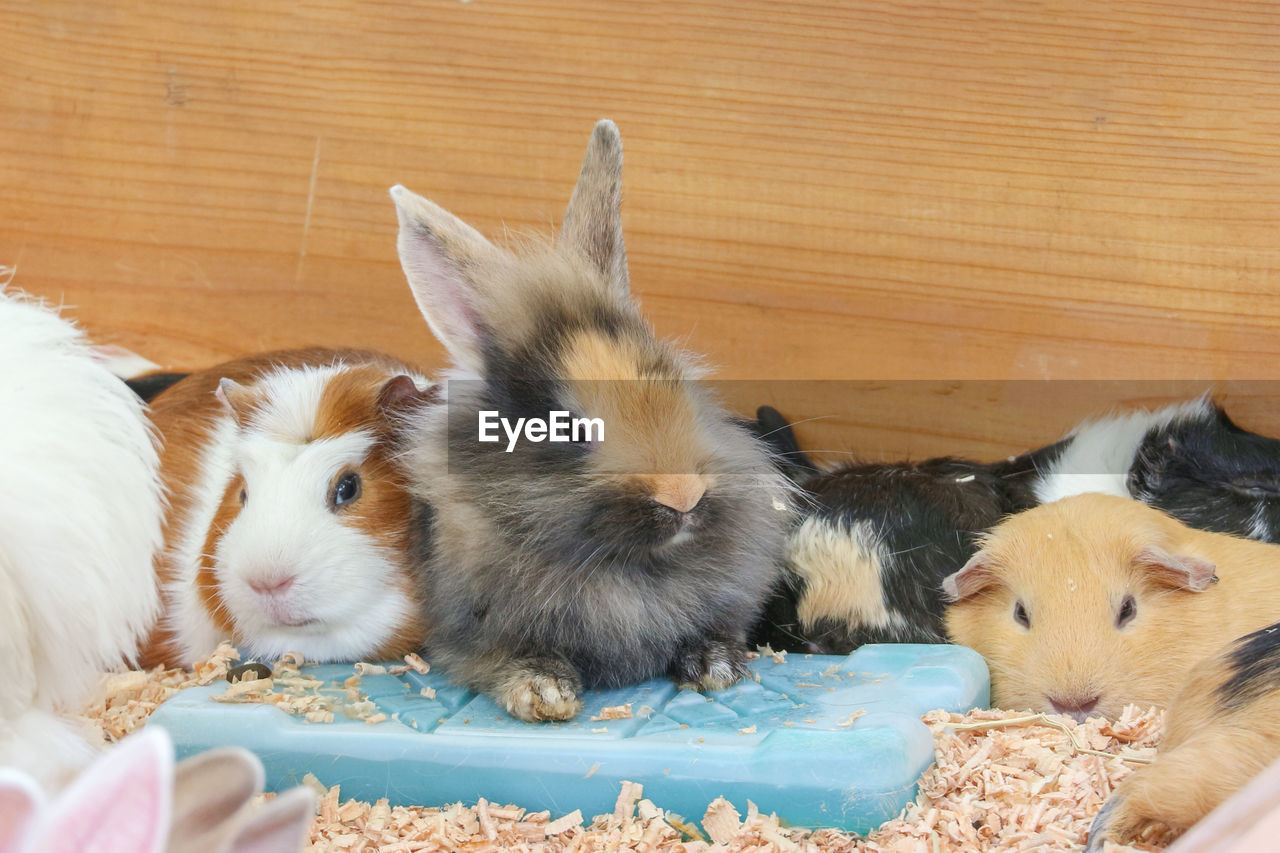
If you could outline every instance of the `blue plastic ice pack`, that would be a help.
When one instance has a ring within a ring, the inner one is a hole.
[[[586,817],[611,812],[624,779],[644,784],[644,796],[666,809],[696,820],[715,797],[724,796],[745,813],[747,799],[795,826],[842,828],[864,834],[898,813],[915,795],[916,780],[933,760],[932,736],[919,717],[930,709],[963,711],[989,703],[989,677],[983,658],[965,647],[941,645],[870,645],[847,656],[791,655],[781,662],[767,655],[752,663],[753,676],[728,689],[705,695],[660,679],[625,689],[587,692],[584,711],[571,722],[532,724],[512,720],[490,699],[454,685],[441,672],[364,675],[357,687],[388,719],[375,725],[338,715],[333,723],[312,723],[268,705],[225,704],[209,697],[226,692],[226,682],[185,690],[161,706],[150,720],[170,731],[180,758],[216,746],[236,744],[254,751],[264,762],[269,790],[283,790],[311,773],[327,785],[341,784],[343,796],[372,801],[387,796],[393,805],[439,805],[483,799],[561,815],[580,808]],[[336,695],[353,672],[351,665],[304,666],[301,674],[324,681]]]

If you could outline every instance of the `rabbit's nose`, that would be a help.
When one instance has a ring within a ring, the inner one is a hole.
[[[652,497],[654,501],[679,513],[690,513],[698,504],[706,492],[706,482],[701,476],[692,474],[665,474],[652,477]]]

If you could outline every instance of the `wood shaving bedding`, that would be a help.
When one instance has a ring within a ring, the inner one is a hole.
[[[307,853],[440,853],[444,851],[526,851],[530,853],[584,853],[613,850],[653,853],[853,853],[944,853],[948,851],[1078,851],[1096,812],[1112,789],[1143,760],[1150,760],[1163,732],[1163,713],[1127,708],[1117,721],[1094,719],[1080,725],[1068,718],[991,710],[958,715],[935,710],[923,718],[933,733],[937,763],[922,775],[917,800],[866,839],[841,831],[791,829],[750,803],[745,816],[723,799],[712,803],[698,825],[644,798],[642,785],[625,782],[613,813],[586,819],[579,810],[562,816],[489,802],[393,808],[384,799],[373,804],[341,799],[340,789],[309,780],[322,796]],[[142,726],[156,706],[184,688],[221,681],[239,656],[226,644],[193,671],[160,668],[106,676],[97,698],[82,716],[109,742]],[[269,690],[261,684],[237,698],[283,696],[296,702],[320,683],[297,674],[302,661],[293,655],[275,665]],[[304,711],[321,719],[346,705],[362,711],[357,675],[337,690],[338,705]],[[1173,838],[1154,833],[1133,847],[1107,845],[1112,853],[1159,850]],[[407,668],[422,672],[415,661],[406,659]]]

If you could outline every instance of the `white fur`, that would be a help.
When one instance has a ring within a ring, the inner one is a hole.
[[[1033,486],[1034,493],[1041,504],[1087,492],[1097,492],[1122,497],[1131,497],[1127,486],[1128,475],[1142,440],[1153,429],[1186,418],[1207,417],[1211,411],[1211,404],[1207,396],[1195,400],[1162,408],[1154,411],[1142,409],[1082,423],[1069,434],[1070,443],[1061,456],[1043,473],[1038,476]]]
[[[0,467],[5,481],[0,493],[0,762],[26,765],[45,785],[57,785],[63,770],[81,765],[89,753],[86,743],[54,716],[60,710],[79,710],[105,670],[117,667],[136,654],[138,640],[156,616],[159,605],[151,559],[160,542],[163,499],[157,474],[158,456],[140,401],[95,358],[82,333],[48,308],[0,290]]]
[[[373,654],[411,614],[414,605],[397,581],[397,555],[388,552],[367,534],[346,523],[328,505],[329,491],[337,475],[360,464],[373,446],[374,436],[360,431],[323,439],[312,439],[318,403],[328,382],[342,367],[277,370],[258,381],[268,403],[247,429],[238,432],[229,414],[219,420],[203,457],[193,511],[173,553],[178,572],[171,593],[174,630],[184,661],[203,660],[222,639],[234,639],[243,654],[271,659],[293,650],[312,660],[350,660]],[[200,600],[197,579],[202,546],[228,482],[238,470],[246,480],[247,503],[219,540],[213,555],[218,589],[236,630],[234,638],[223,637]],[[252,590],[251,581],[279,581],[288,575],[296,579],[285,593],[268,596]]]

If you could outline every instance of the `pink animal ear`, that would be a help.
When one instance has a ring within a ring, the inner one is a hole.
[[[230,846],[224,849],[229,853],[297,853],[302,847],[306,839],[308,830],[314,820],[317,802],[316,794],[306,787],[297,787],[283,793],[262,805],[239,830]]]
[[[43,803],[43,795],[32,778],[14,768],[0,767],[0,853],[17,853],[26,847],[23,841]]]
[[[1198,592],[1217,582],[1216,566],[1213,562],[1191,554],[1172,554],[1157,546],[1146,546],[1134,560],[1134,566],[1155,582],[1174,588]]]
[[[397,248],[402,267],[418,307],[434,334],[448,350],[457,365],[473,372],[482,372],[485,325],[482,315],[476,273],[486,260],[499,256],[501,252],[476,230],[451,213],[397,184],[390,190],[397,212],[399,224]]]
[[[379,410],[386,414],[401,414],[418,407],[438,403],[442,397],[438,384],[431,383],[424,389],[420,389],[413,378],[407,375],[401,374],[387,381],[380,390],[377,403]]]
[[[170,738],[162,729],[150,728],[126,738],[99,758],[62,793],[39,822],[31,841],[31,849],[49,853],[159,853],[164,847],[169,832],[173,778],[173,748]]]
[[[979,551],[957,572],[950,575],[942,580],[942,590],[953,603],[973,597],[998,584],[999,577],[990,555],[985,551]]]
[[[218,387],[215,391],[215,396],[223,405],[239,426],[243,427],[254,405],[254,392],[251,388],[226,377],[220,379]]]

